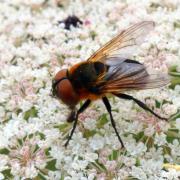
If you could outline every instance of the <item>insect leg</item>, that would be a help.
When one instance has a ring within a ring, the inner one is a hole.
[[[118,94],[113,94],[116,96],[123,99],[132,100],[142,108],[147,111],[148,111],[154,115],[155,116],[159,118],[159,119],[166,120],[167,122],[167,118],[162,117],[157,114],[152,110],[145,104],[139,100],[131,96],[126,94],[120,94],[122,93]]]
[[[72,108],[70,114],[68,115],[67,122],[71,122],[70,123],[74,121],[75,119],[76,113],[76,109],[74,108]]]
[[[67,140],[64,146],[67,147],[68,144],[72,137],[76,127],[78,119],[79,114],[81,113],[88,107],[91,102],[92,101],[88,99],[86,102],[85,100],[85,102],[80,108],[77,112],[75,118],[72,130],[71,129],[70,135],[69,135]]]
[[[114,129],[119,141],[120,141],[122,149],[123,147],[124,149],[124,145],[122,140],[120,136],[119,135],[118,131],[117,131],[115,122],[113,118],[111,110],[111,106],[107,98],[108,97],[103,97],[102,99],[105,106],[110,116],[110,118],[112,126]]]

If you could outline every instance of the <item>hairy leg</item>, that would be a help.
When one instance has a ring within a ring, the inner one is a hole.
[[[120,136],[119,135],[118,131],[117,131],[115,122],[113,118],[111,110],[111,106],[107,98],[108,97],[103,97],[102,99],[105,106],[110,116],[110,118],[112,126],[114,129],[119,141],[120,141],[122,149],[123,147],[124,149],[124,146],[123,141],[122,141]]]
[[[121,93],[117,94],[113,94],[116,96],[120,98],[128,100],[132,100],[142,108],[147,111],[148,111],[152,114],[160,119],[167,121],[167,118],[162,117],[157,114],[152,110],[145,104],[139,100],[135,98],[132,96],[126,94],[122,94]]]

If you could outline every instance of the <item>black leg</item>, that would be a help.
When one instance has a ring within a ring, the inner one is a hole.
[[[113,94],[116,96],[123,99],[132,100],[142,108],[147,111],[148,111],[154,115],[155,116],[159,118],[159,119],[166,120],[167,122],[167,118],[164,118],[162,117],[157,114],[152,110],[145,104],[139,100],[138,100],[131,96],[126,94],[120,94],[122,93],[118,94]]]
[[[76,116],[76,109],[73,107],[71,110],[70,114],[68,115],[67,122],[71,122],[70,123],[74,121]]]
[[[110,118],[112,126],[114,129],[119,141],[120,141],[122,149],[123,147],[124,149],[124,145],[122,141],[116,128],[116,125],[112,115],[111,108],[111,106],[107,98],[105,97],[102,98],[102,99],[105,106],[110,116]]]
[[[70,133],[70,135],[69,135],[67,140],[65,144],[65,146],[66,148],[68,144],[72,137],[76,127],[78,119],[78,115],[84,111],[89,105],[91,102],[91,100],[89,100],[85,101],[85,102],[80,108],[77,112],[75,117],[73,127]]]

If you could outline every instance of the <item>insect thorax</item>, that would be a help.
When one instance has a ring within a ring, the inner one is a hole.
[[[75,89],[85,88],[94,93],[96,93],[98,90],[96,86],[96,82],[98,77],[104,72],[106,71],[106,65],[100,62],[96,62],[92,63],[87,62],[85,63],[80,64],[77,68],[73,70],[72,74],[70,75],[70,79]]]

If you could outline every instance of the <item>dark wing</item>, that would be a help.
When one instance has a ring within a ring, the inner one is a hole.
[[[101,72],[95,82],[92,82],[88,85],[98,88],[98,91],[102,93],[110,93],[131,90],[137,90],[142,89],[155,88],[160,87],[169,83],[169,79],[168,79],[167,75],[161,74],[148,74],[144,65],[135,61],[127,59],[129,55],[133,55],[134,50],[136,51],[139,45],[143,42],[145,37],[153,28],[155,24],[151,21],[143,21],[132,26],[126,30],[123,31],[118,35],[106,44],[95,53],[87,60],[91,63],[100,62],[106,65],[107,69],[102,74]]]
[[[101,93],[112,93],[125,91],[132,90],[148,89],[160,87],[165,85],[169,83],[169,79],[167,75],[163,74],[150,74],[146,71],[146,67],[142,64],[132,60],[126,59],[124,62],[116,61],[120,63],[114,63],[115,61],[114,59],[109,58],[107,67],[108,67],[107,71],[104,75],[104,76],[99,78],[96,82],[96,85]]]
[[[136,51],[139,44],[140,45],[144,40],[144,39],[149,32],[154,28],[155,24],[153,21],[144,21],[134,25],[123,31],[107,43],[90,57],[87,61],[94,62],[98,61],[106,63],[105,62],[108,57],[122,57],[126,58],[130,55],[132,56],[134,51]],[[123,60],[123,58],[119,58],[118,60]]]

